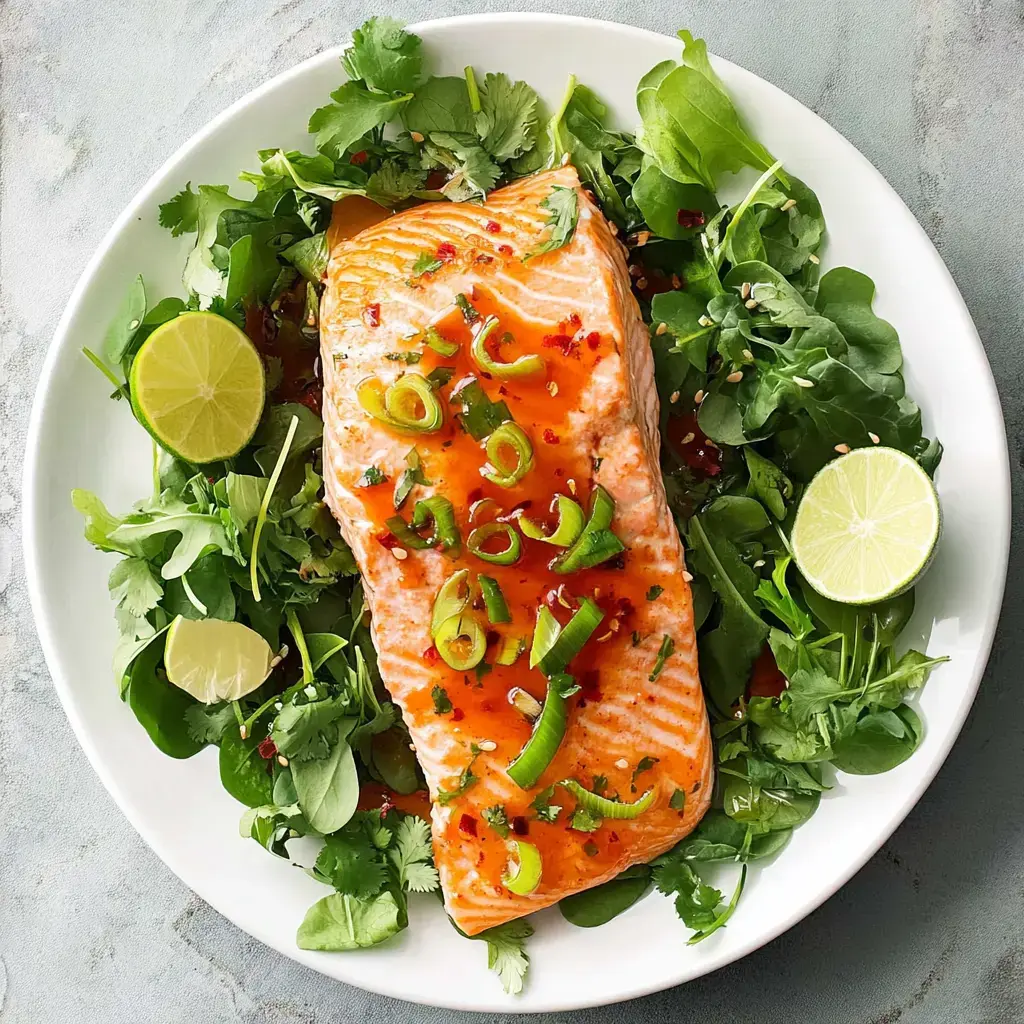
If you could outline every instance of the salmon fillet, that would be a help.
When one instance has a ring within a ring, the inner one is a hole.
[[[469,935],[543,908],[663,852],[692,830],[709,805],[713,776],[709,728],[699,679],[691,600],[680,539],[667,504],[659,469],[658,405],[648,334],[631,291],[623,247],[568,165],[494,191],[483,205],[436,202],[399,213],[350,237],[336,223],[321,318],[327,500],[360,566],[384,683],[404,716],[429,788],[435,857],[449,915]],[[522,559],[514,566],[489,565],[466,550],[454,559],[438,551],[395,548],[384,521],[394,514],[393,489],[415,444],[430,486],[417,486],[402,511],[407,519],[416,500],[436,493],[452,500],[464,541],[469,530],[468,507],[483,496],[495,500],[489,512],[527,508],[529,516],[542,519],[555,492],[575,496],[585,510],[593,487],[602,484],[617,502],[612,528],[628,549],[621,559],[565,577],[547,568],[556,548],[524,539]],[[356,386],[372,374],[388,385],[406,371],[427,374],[437,366],[452,366],[455,376],[440,392],[444,406],[460,379],[474,372],[492,401],[502,400],[532,441],[536,466],[517,486],[503,489],[480,476],[486,454],[449,411],[441,431],[414,436],[398,433],[367,414],[356,400]],[[546,601],[564,623],[568,606],[584,595],[596,600],[607,617],[568,669],[583,689],[571,699],[566,737],[535,788],[524,791],[505,772],[531,735],[531,724],[507,699],[514,686],[543,699],[546,681],[523,654],[513,666],[494,665],[494,635],[531,637],[538,608]],[[497,578],[512,614],[510,624],[493,627],[485,671],[455,672],[436,656],[430,629],[433,603],[441,585],[459,567]],[[565,808],[555,823],[540,819],[531,804],[546,787],[570,777],[592,790],[604,778],[607,792],[630,802],[654,786],[655,803],[635,820],[605,820],[595,832],[582,832],[568,826],[575,799],[558,786],[549,801]],[[545,376],[519,381],[487,379],[468,352],[473,329],[453,300],[458,293],[512,336],[505,362],[530,351],[545,358]],[[514,895],[501,883],[510,857],[507,842],[482,816],[500,804],[517,834],[540,849],[542,881],[530,895]],[[571,244],[525,261],[522,257],[549,237],[549,211],[540,206],[555,186],[577,190],[579,218]],[[422,344],[428,324],[461,347],[447,360]],[[360,476],[372,465],[388,476],[386,484],[360,487]],[[666,635],[675,649],[654,679],[658,651]],[[424,252],[439,266],[416,277],[413,266]],[[453,710],[439,713],[431,696],[443,687]]]

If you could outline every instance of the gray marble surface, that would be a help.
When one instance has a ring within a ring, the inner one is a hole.
[[[1010,440],[1019,512],[1024,308],[1024,124],[1024,6],[1017,0],[690,0],[651,3],[508,0],[393,4],[308,0],[0,0],[0,831],[0,1023],[5,1024],[220,1024],[322,1024],[353,1021],[452,1022],[470,1016],[419,1008],[339,985],[296,965],[242,934],[181,885],[139,839],[99,784],[70,731],[47,675],[30,617],[19,549],[20,466],[32,391],[54,325],[78,274],[112,220],[156,166],[217,112],[265,79],[335,42],[367,16],[387,10],[410,20],[487,9],[555,10],[631,22],[669,33],[684,23],[709,38],[712,48],[784,88],[836,126],[880,168],[922,222],[953,273],[980,330],[1000,387]],[[988,673],[966,729],[937,780],[897,834],[859,875],[809,919],[741,963],[678,989],[619,1007],[557,1016],[584,1024],[657,1020],[773,1024],[1007,1024],[1024,1021],[1024,748],[1021,737],[1022,557],[1016,544],[1002,619]]]

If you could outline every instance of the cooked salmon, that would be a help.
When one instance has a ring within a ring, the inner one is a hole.
[[[668,507],[659,470],[658,406],[649,338],[631,290],[623,247],[568,165],[493,192],[484,204],[438,202],[417,206],[346,237],[343,222],[335,225],[321,320],[327,497],[361,569],[383,681],[403,714],[429,788],[435,856],[448,913],[470,935],[547,906],[658,855],[692,830],[708,807],[713,779],[709,728],[699,679],[691,599],[679,536]],[[553,546],[524,538],[521,559],[513,565],[493,565],[468,552],[406,549],[391,535],[385,521],[394,514],[393,491],[415,446],[424,474],[401,511],[407,520],[416,501],[437,494],[452,500],[463,543],[475,520],[546,516],[554,494],[573,496],[585,510],[594,487],[602,485],[617,503],[612,528],[627,548],[618,558],[564,577],[549,570]],[[583,596],[598,602],[605,619],[568,668],[582,689],[571,697],[567,731],[554,759],[533,789],[521,790],[505,771],[531,736],[532,722],[508,698],[516,686],[543,701],[546,681],[524,653],[511,667],[495,664],[495,652],[505,637],[531,638],[539,608],[546,604],[563,623]],[[475,670],[456,672],[439,658],[430,633],[433,604],[444,581],[460,568],[498,580],[512,621],[488,627],[488,654]],[[481,443],[464,430],[449,397],[472,374],[492,402],[502,402],[533,443],[534,466],[516,486],[502,488],[480,474],[488,459]],[[403,434],[367,413],[357,399],[357,386],[374,376],[385,386],[407,373],[426,374],[446,366],[438,393],[445,408],[444,425],[431,433]],[[654,805],[631,821],[607,818],[592,832],[570,827],[575,800],[558,782],[566,778],[630,803],[653,787]],[[499,318],[502,362],[530,353],[543,357],[543,372],[521,379],[495,380],[473,361],[469,342],[488,316]],[[542,881],[529,895],[515,895],[504,886],[510,850],[493,808],[501,808],[515,838],[534,844],[542,854]],[[546,202],[556,187],[577,191],[578,223],[569,245],[523,260],[552,235]],[[459,349],[448,358],[423,343],[428,326]],[[537,813],[537,796],[564,809],[553,823]],[[655,668],[666,637],[675,645],[659,673]]]

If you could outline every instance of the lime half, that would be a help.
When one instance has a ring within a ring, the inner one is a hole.
[[[265,391],[264,371],[259,354],[244,332],[229,320],[212,313],[196,312],[183,314],[157,328],[139,350],[131,367],[130,382],[133,407],[139,420],[164,448],[186,461],[201,464],[227,458],[238,453],[253,436],[263,410]]]
[[[807,486],[799,505],[791,536],[793,556],[800,571],[815,590],[834,601],[852,604],[869,604],[895,595],[911,586],[928,565],[940,532],[940,513],[937,495],[930,479],[914,459],[889,447],[859,448],[826,465]]]
[[[274,653],[263,637],[242,623],[214,619],[192,620],[178,616],[169,626],[164,655],[165,670],[169,681],[205,704],[239,699],[257,689],[271,672]]]

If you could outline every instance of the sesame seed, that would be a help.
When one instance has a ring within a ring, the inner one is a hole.
[[[572,477],[567,480],[567,487],[574,496],[577,492],[577,486],[575,481]]]
[[[416,749],[414,744],[413,743],[409,743],[408,745],[408,749],[414,753]]]
[[[695,432],[689,432],[682,438],[681,444],[685,445],[693,442],[695,438]]]
[[[424,135],[416,131],[411,131],[410,136],[413,141],[417,143],[422,143],[424,140]]]
[[[695,405],[700,405],[704,399],[705,393],[703,389],[696,391],[694,397],[694,401]]]
[[[289,763],[288,759],[282,755],[279,755],[277,759],[279,764],[283,767],[288,767]]]
[[[849,445],[845,443],[841,443],[834,446],[835,451],[841,454],[848,454],[851,449]]]
[[[315,699],[318,695],[316,687],[311,684],[305,687],[303,691],[307,697],[311,699]]]
[[[496,750],[497,746],[496,742],[491,740],[481,740],[476,744],[481,751],[490,752]]]
[[[737,383],[743,380],[743,374],[742,370],[737,370],[726,376],[726,381],[730,383]]]
[[[816,265],[820,264],[820,260],[818,256],[812,253],[808,256],[809,261]]]
[[[651,237],[651,233],[645,230],[640,232],[637,234],[636,243],[637,247],[642,247],[646,245]]]
[[[758,305],[757,300],[753,298],[749,298],[744,303],[745,307],[749,309],[755,309]]]
[[[711,318],[706,315],[702,315],[698,320],[698,325],[705,327],[713,326],[714,322]]]
[[[612,618],[609,623],[609,627],[613,632],[617,632],[620,628],[621,624],[618,618]]]
[[[753,564],[753,568],[759,568],[765,566],[765,559],[757,559]]]
[[[621,770],[627,769],[630,763],[624,758],[620,758],[614,762],[615,767]]]
[[[601,587],[595,587],[593,592],[593,596],[595,600],[599,600],[601,593]]]
[[[751,284],[748,282],[744,282],[741,287],[741,298],[745,300],[749,298],[751,293]]]
[[[636,284],[637,289],[642,291],[647,287],[648,283],[647,279],[645,277],[641,277],[637,279]]]
[[[793,379],[794,383],[803,388],[810,388],[814,387],[814,382],[805,378],[798,376],[794,376]]]
[[[869,432],[869,437],[873,444],[880,444],[880,439],[878,435],[872,432]]]
[[[284,702],[278,701],[274,703],[275,710],[279,711],[283,709],[283,703]]]
[[[705,443],[707,447],[718,450],[718,446],[715,442],[709,438],[705,438]]]
[[[684,570],[682,574],[683,579],[687,582],[691,582],[694,578],[692,574],[688,571]]]
[[[610,630],[603,635],[597,638],[596,642],[601,643],[605,642],[612,638],[613,634]]]
[[[246,724],[239,725],[239,731],[240,739],[246,740],[248,735],[248,730]]]
[[[570,155],[567,151],[563,156],[561,160],[561,166],[565,166],[569,163]]]
[[[674,391],[670,396],[670,403],[674,404],[677,403],[680,397],[680,391]]]
[[[129,329],[135,331],[140,325],[141,321],[138,319],[132,319],[129,324]]]
[[[790,198],[782,205],[780,209],[784,212],[789,210],[795,207],[797,203],[796,199]]]
[[[666,322],[662,322],[658,324],[655,333],[659,336],[664,335],[668,329]]]
[[[547,389],[552,397],[555,397],[558,393],[558,386],[556,382],[552,381],[548,381],[546,385]]]
[[[406,550],[399,547],[395,547],[390,549],[393,556],[396,560],[403,561],[408,557],[408,553]]]
[[[753,362],[754,360],[754,356],[751,350],[745,348],[742,352],[743,357],[748,361]]]
[[[677,290],[682,287],[682,283],[681,279],[678,274],[673,273],[671,277],[671,284],[673,289]]]

